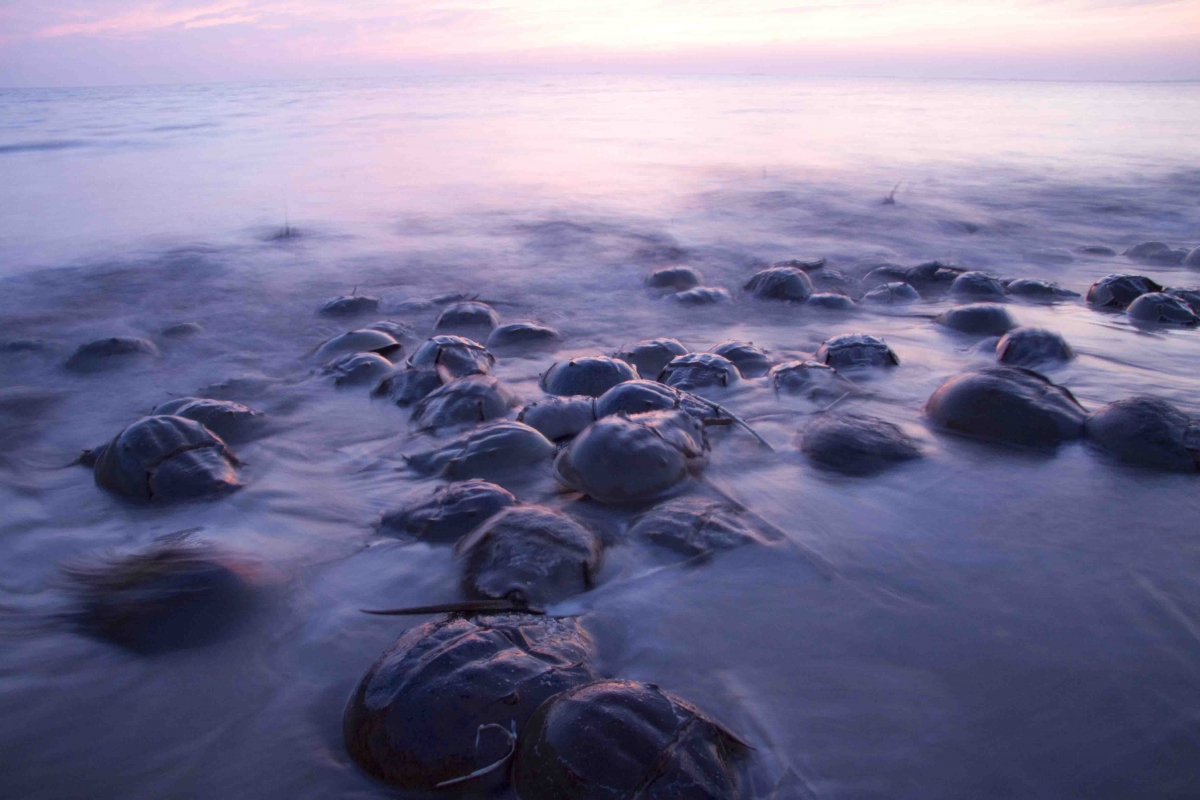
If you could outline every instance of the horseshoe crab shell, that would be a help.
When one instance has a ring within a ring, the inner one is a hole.
[[[951,282],[950,293],[955,296],[962,298],[1003,298],[1006,294],[1005,287],[999,280],[988,274],[976,271],[968,271],[960,274]]]
[[[595,420],[594,398],[573,396],[561,397],[549,396],[524,407],[518,415],[517,421],[526,424],[542,433],[547,439],[557,442],[573,438]]]
[[[805,302],[814,292],[812,281],[804,271],[793,267],[772,267],[755,274],[743,288],[759,300],[774,300],[790,302]]]
[[[640,376],[657,376],[674,357],[689,353],[688,349],[674,338],[658,338],[639,342],[631,347],[613,354],[614,357],[634,366]]]
[[[329,363],[322,371],[325,376],[332,377],[335,385],[339,387],[353,386],[371,383],[377,383],[391,375],[394,369],[392,362],[377,353],[355,353],[342,356]]]
[[[712,387],[726,387],[737,383],[740,377],[737,367],[729,359],[714,353],[693,353],[673,358],[659,375],[659,381],[669,386],[686,391]]]
[[[594,412],[597,419],[623,413],[629,415],[661,410],[681,409],[702,421],[728,419],[714,406],[701,398],[657,382],[640,379],[619,384],[594,401]]]
[[[463,582],[465,590],[472,596],[487,599],[508,599],[517,604],[543,607],[591,589],[593,576],[600,570],[602,544],[593,532],[564,514],[538,506],[515,506],[500,511],[458,542],[456,552],[465,557]]]
[[[844,334],[829,339],[822,344],[815,355],[814,360],[839,370],[852,368],[875,367],[891,367],[900,364],[899,358],[883,340],[874,336],[863,334]]]
[[[532,350],[543,350],[556,347],[562,340],[561,334],[551,327],[531,322],[516,322],[503,325],[494,329],[488,337],[486,345],[489,349],[497,351]]]
[[[1091,443],[1119,461],[1134,465],[1170,471],[1193,472],[1200,469],[1200,425],[1167,402],[1153,397],[1135,397],[1109,404],[1090,416],[1086,423],[1086,434]]]
[[[1045,329],[1024,327],[1012,330],[1002,337],[995,348],[998,359],[1001,363],[1017,366],[1033,366],[1043,362],[1066,361],[1074,358],[1074,352],[1067,342],[1057,333]]]
[[[853,310],[856,306],[855,302],[848,296],[842,294],[829,292],[821,292],[810,295],[806,303],[808,306],[830,311],[848,311]]]
[[[1087,302],[1097,306],[1124,309],[1143,294],[1162,291],[1163,287],[1145,276],[1122,274],[1113,274],[1101,278],[1089,288],[1086,297]]]
[[[700,285],[702,281],[700,274],[691,267],[679,266],[659,269],[651,273],[646,279],[646,287],[653,289],[669,289],[677,291],[689,290]]]
[[[223,494],[241,487],[235,466],[236,458],[226,447],[224,442],[198,422],[176,416],[161,415],[142,418],[125,429],[99,452],[93,469],[96,485],[134,500],[178,500]]]
[[[514,470],[535,465],[554,456],[555,446],[540,433],[527,425],[506,420],[484,424],[463,434],[441,447],[404,457],[406,461],[417,472],[427,475],[439,475],[450,478],[461,478],[503,476]]]
[[[81,344],[64,364],[67,369],[75,372],[86,373],[125,366],[137,360],[159,357],[160,352],[157,346],[145,339],[134,337],[112,337]]]
[[[734,364],[742,377],[753,378],[761,377],[767,373],[771,366],[770,360],[764,351],[756,347],[752,343],[733,340],[728,340],[713,347],[709,352],[726,358]]]
[[[359,767],[377,779],[405,789],[432,790],[504,760],[512,749],[511,735],[521,735],[531,714],[548,698],[594,679],[589,663],[596,648],[575,619],[522,614],[440,617],[409,630],[384,652],[365,674],[349,701],[343,716],[343,734],[347,752]],[[497,789],[503,778],[492,777],[472,783],[472,788],[485,792]]]
[[[920,295],[913,286],[900,281],[881,284],[868,291],[863,298],[864,302],[883,305],[897,305],[914,303],[920,300]]]
[[[233,441],[246,438],[255,432],[265,420],[265,414],[236,402],[193,397],[183,397],[169,401],[158,406],[152,411],[152,415],[173,415],[198,422],[222,439],[228,441]]]
[[[489,375],[468,375],[451,381],[433,391],[414,405],[412,416],[412,421],[419,430],[431,430],[458,425],[475,424],[505,417],[520,401],[501,384],[499,380]]]
[[[441,377],[435,368],[409,368],[395,373],[383,379],[372,392],[373,397],[389,399],[401,408],[411,406],[443,385]]]
[[[1008,294],[1031,300],[1037,300],[1050,301],[1080,296],[1077,292],[1064,289],[1054,283],[1039,279],[1027,278],[1021,278],[1007,282],[1006,289]]]
[[[1139,296],[1126,308],[1129,318],[1138,322],[1154,324],[1191,326],[1197,324],[1200,320],[1190,305],[1183,298],[1163,292],[1151,292]]]
[[[853,385],[839,374],[835,368],[815,361],[792,361],[773,367],[767,375],[776,391],[794,395],[803,395],[811,397],[826,396],[838,397],[853,389]]]
[[[851,414],[825,414],[817,417],[801,435],[800,450],[816,467],[853,476],[867,476],[883,471],[896,464],[921,457],[921,451],[902,430],[893,424],[877,418]]]
[[[619,800],[736,800],[741,797],[735,762],[747,753],[747,745],[693,706],[651,684],[613,680],[573,687],[544,701],[528,721],[519,743],[511,775],[519,800],[591,800],[598,797]]]
[[[952,377],[936,390],[926,404],[926,413],[935,425],[947,430],[983,440],[1028,447],[1052,447],[1083,435],[1086,412],[1069,391],[1031,370],[1018,367],[990,367]]]
[[[577,358],[553,364],[540,378],[539,385],[547,394],[559,396],[577,396],[598,397],[612,387],[624,381],[635,379],[639,377],[635,369],[626,362],[603,356]]]
[[[619,415],[599,419],[580,434],[559,455],[555,462],[556,475],[563,484],[606,504],[641,503],[660,496],[687,478],[691,468],[702,462],[708,448],[701,422],[682,411],[659,411],[629,416]]]
[[[474,479],[441,486],[425,499],[407,505],[383,516],[380,525],[381,530],[430,542],[452,543],[457,541],[501,510],[516,505],[517,499],[509,492],[498,485],[482,480]]]
[[[378,312],[380,301],[378,297],[353,295],[355,296],[339,296],[328,301],[319,308],[318,313],[325,316],[348,316]]]
[[[372,329],[360,329],[336,336],[321,345],[316,352],[316,357],[323,361],[345,354],[372,352],[387,357],[397,355],[402,349],[401,343],[388,333]]]
[[[743,511],[732,504],[694,497],[685,497],[672,500],[654,507],[639,516],[629,529],[629,539],[643,541],[688,557],[750,544],[767,544],[770,540],[762,535],[749,521]]]
[[[495,357],[481,345],[467,338],[451,335],[438,335],[421,344],[407,360],[407,366],[417,368],[443,368],[453,377],[461,377],[472,374],[488,374],[495,363]]]
[[[477,301],[465,301],[446,306],[437,319],[434,328],[435,332],[467,334],[491,331],[499,325],[499,317],[491,306]]]
[[[1018,325],[1006,308],[995,303],[973,303],[946,310],[935,319],[936,323],[945,327],[962,333],[980,335],[1002,335]]]
[[[1183,287],[1174,287],[1165,289],[1166,293],[1182,300],[1196,313],[1200,313],[1200,288],[1196,287],[1187,288]]]
[[[208,644],[225,633],[251,600],[253,589],[243,566],[213,547],[175,542],[159,543],[145,550],[104,559],[100,562],[74,565],[65,569],[73,604],[69,619],[87,634],[144,655]]]

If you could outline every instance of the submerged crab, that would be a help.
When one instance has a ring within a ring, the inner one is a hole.
[[[1122,274],[1112,274],[1102,278],[1089,288],[1086,297],[1087,302],[1097,306],[1121,309],[1128,307],[1131,303],[1143,294],[1162,291],[1163,287],[1154,281],[1143,276]]]
[[[921,451],[898,426],[877,418],[852,414],[825,414],[817,417],[801,435],[800,449],[813,464],[823,469],[853,476],[866,476],[880,472],[896,464],[920,457]]]
[[[1066,361],[1075,357],[1072,349],[1060,334],[1042,328],[1017,328],[1004,335],[997,344],[995,349],[998,359],[1001,363],[1019,366],[1033,366],[1043,362]]]
[[[947,328],[963,333],[978,335],[1002,335],[1018,325],[1006,308],[995,303],[973,303],[946,310],[936,318],[935,322]]]
[[[518,399],[495,378],[489,375],[469,375],[452,380],[436,389],[415,404],[412,414],[412,421],[419,430],[430,430],[459,425],[479,423],[506,417],[512,408],[519,404]]]
[[[651,273],[646,279],[646,287],[653,289],[665,289],[680,291],[691,289],[698,286],[703,282],[699,273],[691,267],[683,266],[661,268]]]
[[[461,377],[472,374],[488,374],[495,363],[495,357],[483,346],[467,338],[450,335],[439,335],[431,338],[419,346],[406,362],[409,367],[445,370],[452,377]]]
[[[419,473],[454,478],[501,476],[519,468],[531,466],[550,459],[555,454],[555,446],[535,429],[521,423],[510,421],[498,421],[482,425],[463,434],[440,447],[405,457],[406,463]]]
[[[602,418],[583,431],[556,459],[555,468],[558,479],[567,486],[583,493],[602,503],[640,503],[659,497],[689,476],[690,470],[704,461],[708,448],[702,424],[684,411],[659,411],[629,416],[621,415]]]
[[[323,344],[316,350],[316,357],[322,361],[346,354],[371,352],[387,357],[397,356],[402,349],[402,344],[389,333],[374,329],[359,329],[334,337]]]
[[[839,369],[870,367],[891,367],[899,364],[899,358],[883,340],[874,336],[863,334],[844,334],[829,339],[822,344],[815,355],[815,361]]]
[[[677,389],[689,391],[712,387],[728,387],[738,382],[740,374],[733,362],[723,356],[713,353],[693,353],[673,358],[658,376],[659,381]]]
[[[111,337],[80,345],[64,364],[66,368],[75,372],[87,373],[124,366],[138,360],[158,357],[160,352],[157,346],[145,339],[134,337]]]
[[[464,557],[463,585],[469,595],[487,599],[507,599],[519,606],[542,607],[591,589],[594,575],[599,571],[602,554],[602,543],[592,531],[564,514],[538,506],[515,506],[500,511],[458,542],[455,550]]]
[[[499,318],[492,306],[476,301],[465,301],[452,304],[445,307],[435,322],[434,331],[440,333],[477,334],[487,334],[499,325]]]
[[[672,338],[658,338],[641,341],[626,349],[616,352],[613,356],[634,366],[640,375],[653,377],[659,375],[663,368],[674,358],[689,353],[688,349],[677,340]]]
[[[172,415],[196,421],[225,441],[235,441],[249,437],[263,425],[265,414],[236,402],[194,397],[181,397],[156,406],[151,415]]]
[[[753,378],[761,377],[767,373],[771,366],[770,360],[764,351],[756,347],[752,343],[733,340],[728,340],[711,348],[709,352],[721,356],[734,364],[742,377]]]
[[[863,298],[863,302],[881,305],[898,305],[914,303],[920,300],[920,295],[914,287],[902,281],[896,281],[882,284],[868,291]]]
[[[1086,412],[1070,392],[1037,373],[1020,367],[990,367],[952,377],[936,390],[926,403],[926,413],[937,426],[970,437],[1007,444],[1031,447],[1051,447],[1082,436]]]
[[[1003,298],[1006,294],[1006,290],[1003,284],[996,278],[983,272],[973,271],[960,273],[951,283],[950,290],[951,295],[961,298]]]
[[[325,376],[332,378],[335,385],[341,387],[373,383],[377,383],[393,373],[394,365],[386,358],[376,353],[351,353],[336,359],[327,365],[322,371]]]
[[[347,752],[359,767],[377,779],[408,790],[436,790],[472,780],[472,788],[483,791],[499,789],[504,781],[503,767],[512,753],[515,738],[523,734],[527,721],[544,700],[595,679],[589,664],[595,650],[592,641],[576,620],[524,614],[501,614],[482,616],[442,616],[408,631],[384,652],[363,677],[343,713],[343,734]]]
[[[327,316],[350,316],[360,314],[378,312],[380,301],[378,297],[353,295],[354,296],[339,296],[328,301],[319,308],[318,313]]]
[[[1057,284],[1040,279],[1026,278],[1020,278],[1008,282],[1005,287],[1009,295],[1020,297],[1031,300],[1050,301],[1058,300],[1079,296],[1078,293],[1061,288]]]
[[[838,397],[853,389],[853,384],[839,374],[834,367],[814,361],[793,361],[774,366],[767,375],[776,391],[794,395]]]
[[[743,288],[759,300],[774,300],[790,302],[805,302],[814,292],[813,282],[805,272],[794,267],[772,267],[755,274]]]
[[[517,420],[534,428],[552,441],[558,442],[571,439],[596,420],[595,398],[580,396],[549,396],[524,407],[518,415]]]
[[[500,511],[517,503],[516,498],[504,488],[484,480],[472,479],[440,487],[423,500],[413,502],[383,516],[380,525],[380,529],[424,541],[450,543],[458,540]]]
[[[603,356],[573,358],[568,361],[555,363],[542,375],[539,382],[540,386],[547,394],[561,396],[580,396],[597,397],[614,386],[624,381],[635,379],[639,376],[634,368],[624,361]]]
[[[1184,298],[1164,292],[1152,292],[1138,296],[1127,308],[1128,317],[1137,322],[1153,324],[1191,326],[1197,324],[1200,320],[1193,309]]]
[[[1111,403],[1093,414],[1086,421],[1086,435],[1093,444],[1116,459],[1134,465],[1171,471],[1192,472],[1200,470],[1200,424],[1191,419],[1169,403],[1155,397],[1136,397]]]
[[[546,700],[529,719],[519,742],[512,772],[513,785],[520,800],[588,800],[601,797],[616,800],[648,799],[733,800],[742,797],[735,762],[749,752],[749,746],[693,706],[651,684],[613,680],[573,687]]]
[[[237,459],[221,439],[199,423],[179,416],[160,415],[143,418],[130,425],[97,453],[93,469],[95,482],[98,486],[131,499],[142,500],[175,500],[223,494],[241,487],[236,468]]]
[[[686,556],[693,556],[750,544],[766,544],[771,540],[757,529],[742,509],[730,503],[694,497],[685,497],[663,503],[640,515],[629,528],[629,538],[643,541]]]
[[[492,330],[487,339],[486,346],[498,352],[504,351],[509,352],[520,350],[545,350],[554,348],[562,342],[562,336],[558,331],[551,327],[532,322],[516,322],[503,325]]]

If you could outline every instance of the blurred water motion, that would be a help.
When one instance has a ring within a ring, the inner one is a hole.
[[[777,396],[764,381],[743,381],[719,397],[776,448],[772,455],[734,428],[717,431],[707,477],[792,538],[798,547],[743,548],[695,569],[653,569],[633,548],[613,546],[596,589],[563,606],[592,613],[605,673],[654,682],[701,703],[797,773],[819,798],[1194,797],[1200,794],[1200,558],[1195,477],[1122,469],[1075,443],[1050,456],[998,449],[942,436],[926,428],[921,406],[947,375],[995,360],[985,344],[930,322],[951,300],[844,313],[750,303],[738,291],[758,266],[784,259],[826,257],[834,270],[937,259],[1004,277],[1044,277],[1079,293],[1108,272],[1135,271],[1168,286],[1200,285],[1200,272],[1078,252],[1081,246],[1200,245],[1200,86],[694,78],[592,78],[404,81],[0,91],[0,338],[3,369],[0,544],[0,795],[16,797],[394,797],[356,772],[341,749],[340,709],[367,666],[413,620],[365,617],[357,610],[458,600],[458,570],[448,549],[375,538],[377,515],[438,485],[397,470],[417,442],[402,411],[355,391],[334,391],[305,358],[323,341],[353,326],[314,314],[324,300],[356,291],[381,298],[381,314],[429,334],[441,295],[456,291],[494,303],[503,321],[540,320],[564,334],[560,352],[501,358],[493,372],[527,400],[538,398],[537,376],[561,357],[613,352],[640,339],[668,335],[699,351],[731,338],[753,341],[777,362],[810,356],[827,337],[858,331],[883,337],[902,359],[899,368],[860,379],[865,392],[843,406],[887,419],[916,438],[927,456],[870,479],[830,478],[798,455],[794,438],[821,404]],[[66,601],[59,567],[194,527],[199,537],[253,557],[270,571],[268,602],[229,641],[142,659],[53,624]],[[99,491],[85,469],[62,467],[162,402],[225,382],[227,395],[269,414],[268,433],[238,447],[247,488],[215,504],[133,507]],[[1134,329],[1121,314],[1096,312],[1078,300],[1056,305],[1010,303],[1016,321],[1059,331],[1080,355],[1045,372],[1091,408],[1134,394],[1153,393],[1199,415],[1196,331]],[[162,356],[117,371],[79,376],[60,367],[77,344],[118,334],[156,339]],[[700,310],[656,300],[641,285],[652,268],[686,262],[738,301]],[[629,512],[579,508],[609,541],[618,540]],[[564,502],[547,475],[518,492],[524,502]],[[161,339],[159,330],[194,320],[204,331],[187,339]]]

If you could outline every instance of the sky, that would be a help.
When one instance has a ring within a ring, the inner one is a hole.
[[[0,0],[0,86],[72,86],[341,77],[382,77],[411,74],[574,73],[768,73],[814,75],[1097,80],[1200,80],[1200,0],[661,0],[90,0]]]

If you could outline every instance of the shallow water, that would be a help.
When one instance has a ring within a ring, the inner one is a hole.
[[[1196,546],[1197,478],[1118,467],[1077,443],[1048,456],[951,439],[927,427],[922,404],[946,377],[992,357],[930,320],[951,301],[923,302],[894,313],[817,311],[752,303],[737,291],[761,263],[824,255],[836,269],[937,259],[1007,277],[1046,277],[1080,293],[1106,273],[1132,270],[1174,287],[1200,284],[1200,272],[1078,254],[1080,245],[1128,246],[1156,238],[1182,248],[1200,246],[1200,84],[1155,85],[592,77],[491,80],[463,79],[0,92],[0,341],[43,339],[41,352],[2,352],[0,569],[0,794],[7,797],[305,798],[395,796],[355,770],[341,748],[340,711],[353,686],[382,649],[417,619],[366,617],[358,609],[459,600],[458,571],[449,548],[400,543],[374,534],[378,514],[438,484],[405,471],[402,455],[421,446],[402,411],[321,379],[308,355],[325,339],[354,326],[314,315],[323,300],[355,290],[383,298],[381,317],[409,322],[426,336],[438,311],[426,300],[456,290],[493,302],[504,321],[536,319],[563,331],[559,353],[501,358],[494,372],[527,400],[538,397],[537,378],[557,358],[614,351],[641,338],[672,336],[698,351],[729,338],[750,339],[780,361],[811,354],[828,336],[857,331],[885,337],[903,363],[885,374],[858,376],[867,392],[838,406],[892,420],[918,439],[926,456],[869,479],[830,477],[803,461],[794,439],[819,404],[778,397],[759,379],[714,395],[774,445],[773,454],[736,429],[715,430],[706,478],[788,533],[784,544],[729,552],[694,568],[662,566],[620,537],[630,512],[600,508],[559,491],[547,472],[513,486],[520,498],[576,511],[612,543],[596,589],[553,610],[587,612],[605,674],[655,682],[701,705],[755,743],[774,776],[793,769],[811,798],[1197,797],[1200,783],[1200,547]],[[197,535],[258,561],[269,599],[229,641],[145,659],[79,636],[54,621],[65,605],[60,566],[199,526]],[[72,460],[164,400],[246,373],[270,377],[264,388],[232,397],[270,414],[268,435],[238,447],[248,486],[218,502],[137,508],[100,491]],[[1077,300],[1054,306],[1010,303],[1018,322],[1060,330],[1080,356],[1045,372],[1091,408],[1132,394],[1155,393],[1198,415],[1197,331],[1143,331]],[[60,366],[76,345],[106,335],[154,336],[168,324],[195,320],[206,332],[190,340],[161,340],[161,359],[113,372],[77,376]],[[681,308],[644,292],[644,274],[665,263],[690,263],[738,301],[717,308]]]

